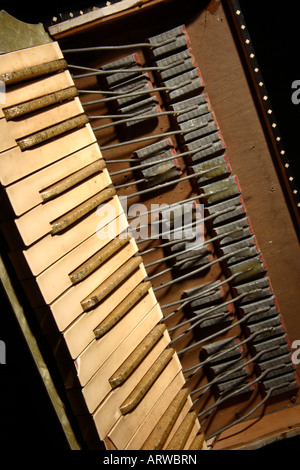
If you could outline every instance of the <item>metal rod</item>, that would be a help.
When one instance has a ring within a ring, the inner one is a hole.
[[[171,255],[170,256],[161,258],[150,263],[146,265],[145,264],[145,268],[155,265],[173,258],[184,252],[192,251],[196,248],[192,246],[192,248],[180,250]],[[230,231],[216,236],[206,240],[202,243],[197,248],[206,246],[207,245],[223,237],[230,235],[233,231]],[[179,243],[183,241],[188,241],[192,239],[190,238],[178,238],[180,239],[172,240],[172,241],[165,244],[160,245],[159,247],[166,247],[164,246],[169,245]],[[205,218],[203,219],[199,219],[191,224],[189,225],[195,225],[200,222],[206,220]],[[181,230],[181,228],[177,228],[176,231]],[[189,226],[184,226],[183,229],[187,228]],[[238,229],[237,231],[242,231],[242,229]],[[145,254],[142,252],[138,254]],[[157,247],[153,249],[157,249],[158,247]],[[142,228],[143,226],[139,227]],[[167,233],[169,232],[164,232]]]
[[[178,324],[173,327],[168,329],[169,333],[179,328],[195,321],[197,322],[189,328],[189,329],[185,331],[187,332],[193,328],[193,327],[198,325],[199,323],[206,315],[211,313],[225,306],[229,305],[246,296],[247,294],[244,293],[226,302],[213,306],[207,308],[199,314],[192,317]],[[176,337],[174,341],[178,339],[180,337]]]
[[[180,201],[171,204],[168,208],[181,204],[194,201],[194,200],[199,199],[199,195]],[[160,208],[156,208],[158,209],[154,209],[146,211],[140,214],[139,213],[139,217],[146,215],[152,214],[160,211],[162,209]],[[136,216],[132,216],[127,218],[129,219],[127,220],[131,220],[136,218]],[[183,156],[181,155],[183,154],[179,154],[174,157],[176,158]]]
[[[101,150],[106,150],[120,147],[124,145],[129,145],[159,138],[178,134],[183,133],[182,129],[181,130],[176,131],[164,132],[166,133],[152,135],[140,138],[114,144],[113,144],[106,146],[100,146]],[[212,146],[210,145],[212,144],[206,144],[192,151],[188,151],[184,152],[185,155],[189,155],[193,153],[196,153],[202,150],[204,150]],[[194,126],[193,130],[197,130],[199,128]],[[191,132],[189,131],[193,129],[192,128],[185,131],[186,132]]]
[[[142,163],[133,167],[127,168],[113,172],[110,172],[110,176],[113,176],[135,170],[141,170],[141,169],[157,165],[161,163],[163,163],[179,158],[177,157],[181,156],[176,154],[169,157],[165,158],[161,160],[158,160],[154,162]],[[137,159],[128,159],[125,161],[130,162],[141,162],[141,160]],[[122,162],[122,160],[117,160],[119,161],[113,161],[116,163]]]
[[[138,114],[134,117],[130,117],[126,119],[120,119],[116,121],[111,122],[101,126],[93,127],[93,131],[96,131],[121,124],[134,121],[147,119],[156,118],[163,115],[170,115],[170,114],[174,115],[176,114],[172,111],[160,111],[162,112],[152,113]],[[119,118],[124,116],[120,115],[116,115],[108,116],[101,115],[103,116],[89,116],[89,119],[93,119],[109,117],[117,117]],[[128,116],[133,116],[132,114]]]
[[[217,332],[208,337],[201,340],[189,346],[178,352],[176,353],[179,355],[183,354],[188,351],[203,344],[207,341],[213,339],[222,333],[222,334],[234,327],[242,323],[246,320],[251,316],[253,315],[267,310],[267,308],[258,311],[252,312],[251,312],[246,315],[240,320],[239,320],[232,325],[229,326],[225,328],[219,332]]]
[[[109,97],[96,100],[82,103],[83,106],[105,102],[114,100],[117,98],[125,98],[137,96],[145,95],[162,91],[166,91],[175,90],[181,87],[183,84],[179,84],[171,87],[158,87],[150,88],[146,90],[136,91],[125,93],[121,91],[116,91],[100,90],[102,91],[96,90],[78,90],[79,93],[88,93],[108,95],[114,95]],[[196,109],[196,105],[190,108],[192,109]]]
[[[265,397],[251,410],[246,414],[232,423],[224,427],[213,433],[205,438],[209,440],[225,431],[231,427],[238,424],[249,417],[252,414],[256,411],[269,399],[271,395],[275,390],[284,386],[284,384],[278,384],[278,385],[271,387],[268,391]],[[267,374],[261,374],[256,380],[251,383],[253,384],[261,379]],[[226,398],[230,398],[236,394],[238,392],[234,392],[231,396],[227,396]],[[219,402],[217,406],[221,403]]]
[[[98,75],[107,75],[113,73],[132,72],[139,71],[137,72],[154,71],[164,71],[184,63],[184,59],[178,59],[178,60],[170,64],[163,66],[139,66],[138,62],[136,67],[122,68],[116,69],[118,68],[111,68],[101,69],[101,67],[97,68],[76,65],[72,64],[68,64],[68,68],[73,68],[81,70],[86,70],[92,72],[85,74],[72,77],[75,78],[81,78],[89,76]],[[110,64],[105,64],[108,65]]]
[[[110,50],[115,50],[126,49],[142,47],[154,47],[154,45],[150,43],[136,43],[132,44],[126,44],[114,46],[98,46],[81,48],[67,49],[62,50],[63,54],[68,53],[89,52],[97,51]],[[163,41],[160,43],[155,44],[155,47],[159,47],[170,43],[175,41],[177,39],[175,38],[170,38],[170,39]]]
[[[217,376],[212,380],[208,383],[202,386],[197,389],[191,391],[190,394],[191,396],[202,391],[201,395],[199,395],[193,403],[193,407],[197,401],[204,395],[209,388],[217,383],[222,380],[223,381],[234,372],[236,372],[244,368],[248,365],[256,361],[261,356],[267,352],[269,352],[273,351],[277,349],[277,346],[272,346],[274,347],[271,347],[261,351],[247,361],[241,364],[233,369],[224,372]],[[234,362],[236,362],[240,361],[240,357],[237,357]]]
[[[187,369],[183,370],[184,375],[185,374],[192,371],[197,370],[192,374],[185,380],[188,380],[196,374],[201,368],[214,361],[218,360],[223,356],[228,353],[233,351],[241,346],[242,346],[253,340],[255,337],[263,331],[267,331],[270,330],[270,326],[269,328],[262,329],[264,330],[254,332],[254,333],[244,340],[235,344],[235,345],[227,349],[225,349],[220,352],[214,354],[203,361],[199,363],[195,364]],[[238,336],[234,336],[229,338],[228,342],[231,342],[232,340],[239,339]]]
[[[216,290],[216,286],[210,286],[209,288],[199,293],[185,299],[180,299],[171,303],[167,304],[161,306],[161,309],[167,308],[176,304],[180,303],[180,307],[178,308],[167,316],[162,319],[161,321],[165,321],[169,319],[170,318],[182,308],[186,305],[190,303],[192,301],[202,297],[203,295],[208,293],[212,290]],[[218,284],[218,287],[228,283],[240,274],[236,273],[231,276]]]
[[[156,291],[169,286],[186,279],[190,277],[195,274],[197,274],[203,270],[207,269],[209,267],[234,255],[247,250],[247,248],[243,248],[231,253],[229,253],[221,257],[206,264],[191,272],[172,280],[153,289],[156,293]],[[162,274],[167,271],[165,269],[165,271],[152,276],[147,278],[150,280]],[[172,268],[168,268],[169,272]],[[187,260],[182,260],[185,261]]]
[[[163,188],[170,186],[189,179],[194,178],[195,178],[195,174],[194,174],[170,181],[165,182],[165,183],[154,186],[131,194],[129,194],[125,197],[128,199],[129,199],[136,196],[146,194],[153,191],[158,191]]]

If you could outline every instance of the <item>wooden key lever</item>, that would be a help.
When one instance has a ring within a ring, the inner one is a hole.
[[[51,235],[55,235],[64,230],[96,208],[101,204],[112,198],[116,193],[114,188],[110,187],[102,191],[95,196],[89,199],[72,210],[52,223]]]
[[[130,355],[126,360],[114,374],[110,377],[109,382],[112,388],[115,388],[121,385],[129,376],[142,362],[149,352],[155,345],[163,335],[164,331],[166,330],[166,326],[164,324],[160,324],[155,327],[143,340]]]
[[[67,68],[67,62],[63,59],[60,59],[42,64],[40,64],[14,71],[5,73],[0,75],[0,79],[7,85],[9,85],[24,81],[51,73]]]
[[[145,296],[151,287],[151,282],[147,281],[138,285],[111,313],[93,330],[95,335],[96,339],[98,339],[105,335],[108,331],[112,329],[114,325],[120,321],[141,299]],[[111,378],[112,381],[111,386],[114,388],[112,384],[116,383],[116,378]]]
[[[97,306],[102,300],[110,294],[126,279],[136,270],[143,261],[142,257],[138,256],[130,259],[123,265],[113,274],[88,296],[80,303],[84,311],[86,311]]]
[[[106,166],[105,159],[100,159],[89,165],[88,165],[65,178],[58,182],[40,191],[41,199],[42,197],[43,203],[53,199],[72,187],[104,169]]]
[[[205,442],[205,434],[202,432],[200,432],[200,433],[196,435],[191,444],[188,450],[202,450],[203,446],[203,445]]]
[[[144,443],[141,450],[161,450],[163,447],[178,417],[187,399],[190,391],[186,388],[182,388],[177,394],[160,419]]]
[[[191,412],[186,415],[186,416],[182,422],[174,435],[170,441],[166,448],[166,450],[183,450],[186,443],[196,421],[197,417],[197,416],[196,412]]]
[[[84,279],[97,269],[103,264],[125,245],[132,238],[128,233],[122,237],[114,239],[110,242],[103,248],[85,262],[69,275],[71,280],[72,284],[76,284]]]
[[[164,369],[173,357],[175,350],[171,348],[167,348],[163,352],[149,369],[135,388],[130,394],[120,407],[120,412],[124,415],[134,410],[141,401]]]
[[[87,115],[84,114],[68,119],[60,123],[21,139],[17,142],[22,151],[30,148],[69,131],[84,125],[88,123],[89,119]]]
[[[74,86],[68,88],[51,93],[41,97],[12,106],[3,110],[6,120],[9,120],[40,109],[60,102],[74,97],[78,95],[77,88]]]

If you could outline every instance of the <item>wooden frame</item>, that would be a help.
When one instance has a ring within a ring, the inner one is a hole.
[[[280,136],[268,112],[271,108],[265,88],[259,84],[264,82],[255,63],[255,53],[251,48],[251,40],[248,35],[238,3],[234,1],[224,2],[224,10],[220,2],[212,1],[196,6],[188,3],[184,15],[180,15],[179,2],[169,0],[165,2],[156,1],[136,2],[123,2],[125,9],[117,12],[113,9],[106,12],[109,16],[94,15],[91,23],[85,24],[71,20],[67,29],[50,27],[48,32],[61,42],[62,47],[88,40],[89,31],[92,35],[100,31],[103,37],[115,23],[123,27],[136,23],[138,36],[152,28],[150,17],[161,11],[165,30],[177,21],[187,22],[187,26],[197,61],[204,76],[209,94],[227,145],[230,160],[241,183],[244,197],[254,230],[267,263],[275,293],[283,315],[286,329],[291,343],[300,338],[299,311],[296,294],[300,278],[299,267],[297,263],[299,252],[296,229],[299,225],[298,200],[295,196],[287,157],[280,146]],[[232,428],[219,439],[214,448],[222,449],[259,447],[284,435],[300,433],[299,406],[299,398],[295,396],[276,403],[271,403],[251,420]],[[257,95],[252,94],[239,52],[239,46],[243,48]],[[230,23],[233,20],[240,36],[238,40],[234,39]],[[138,23],[139,17],[148,18],[148,23],[141,28]],[[171,5],[175,6],[171,16],[164,16]],[[122,36],[122,30],[112,39],[118,41]],[[259,98],[260,112],[257,114],[257,97]],[[241,405],[236,413],[243,413],[244,409]],[[283,408],[288,409],[287,414],[279,410]],[[287,207],[287,198],[291,209],[291,214]],[[250,423],[250,430],[245,430]]]

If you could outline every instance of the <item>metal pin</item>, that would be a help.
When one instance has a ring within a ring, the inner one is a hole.
[[[213,334],[208,337],[201,340],[177,352],[178,355],[181,355],[188,351],[205,343],[213,339],[221,334],[225,333],[234,327],[245,322],[249,318],[253,315],[259,312],[251,312],[244,317],[233,324],[225,328],[224,329]],[[265,311],[267,309],[261,309],[261,312]],[[271,327],[272,331],[273,327]]]
[[[208,220],[213,219],[220,217],[225,214],[229,214],[231,212],[235,211],[235,207],[231,207],[230,209],[224,209],[218,212],[215,212],[204,217],[205,218],[198,219],[187,225],[183,228],[193,228],[197,223],[210,221]],[[200,198],[198,196],[194,196],[194,197],[181,201],[171,204],[170,208],[177,205],[193,201]],[[162,210],[159,208],[140,213],[138,217],[150,214],[159,212]],[[181,229],[182,228],[177,228],[163,232],[159,234],[162,238],[165,234],[166,235],[172,234]],[[160,247],[166,246],[178,243],[178,240],[173,240],[160,245]],[[136,243],[139,244],[147,241],[151,241],[154,237],[149,237],[141,240],[137,240]],[[206,241],[209,243],[209,240],[216,240],[222,238],[222,233]],[[152,248],[147,251],[143,252],[143,254],[153,251],[158,248]],[[129,221],[136,218],[136,216],[127,217]],[[239,227],[235,231],[236,233],[240,232]],[[145,227],[149,224],[146,224],[140,227]],[[156,221],[153,223],[161,223]],[[232,233],[232,229],[228,234]]]
[[[183,131],[180,130],[176,131],[172,131],[160,134],[157,134],[127,141],[109,145],[107,146],[101,146],[102,151],[106,150],[120,147],[124,145],[129,145],[155,139],[158,138],[170,136],[182,133],[182,132]],[[205,150],[206,150],[212,146],[211,142],[206,144],[203,144],[203,146],[181,153],[181,155],[191,155],[200,151]]]
[[[190,154],[190,152],[183,152],[185,153],[175,154],[171,156],[155,162],[142,163],[138,165],[113,172],[110,173],[110,176],[113,176],[129,172],[136,170],[140,170],[144,168],[151,167],[151,165],[156,165],[170,161],[180,158],[183,158],[186,154]],[[112,163],[135,162],[139,162],[142,160],[138,159],[131,158],[133,159],[105,160],[107,164]],[[160,209],[144,212],[140,216],[148,214],[159,211]],[[220,211],[218,215],[224,214],[229,211],[234,209],[230,209],[228,210]],[[199,195],[185,201],[190,201],[194,199],[199,199]],[[194,176],[196,178],[198,174],[194,173],[190,177]],[[209,216],[206,218],[212,218],[215,216],[213,215]],[[172,206],[178,204],[182,204],[179,202],[172,205]],[[129,218],[133,219],[134,217]],[[197,150],[193,151],[196,152]]]
[[[75,75],[74,74],[73,79],[78,79],[93,76],[106,76],[111,74],[120,73],[133,73],[135,72],[140,73],[148,71],[155,71],[159,70],[159,67],[138,67],[140,66],[130,68],[126,68],[110,69],[104,70],[100,68],[96,69],[88,67],[78,66],[70,64],[68,64],[68,67],[72,68],[76,68],[84,70],[89,70],[90,72],[83,74]]]
[[[87,106],[116,100],[118,98],[120,99],[140,96],[147,95],[151,94],[149,93],[154,93],[162,91],[166,91],[168,89],[165,87],[158,87],[156,88],[148,89],[143,91],[139,91],[128,93],[121,92],[105,91],[98,91],[78,90],[80,94],[81,92],[88,93],[97,93],[105,95],[112,95],[114,96],[109,96],[106,98],[102,98],[102,99],[85,102],[82,103],[82,106]]]
[[[193,246],[193,247],[186,249],[185,247],[183,250],[179,250],[174,253],[173,254],[154,261],[144,266],[146,268],[156,264],[172,259],[182,253],[185,253],[189,251],[194,251],[197,247]],[[198,248],[202,247],[206,247],[209,244],[217,240],[223,236],[227,236],[230,232],[225,235],[226,234],[222,234],[212,238],[206,240],[199,245]],[[172,240],[172,241],[165,244],[160,245],[160,247],[164,247],[168,245],[179,243],[185,240],[190,242],[191,238],[187,238]],[[183,229],[186,229],[189,225],[192,226],[196,225],[196,224],[205,219],[199,219],[194,222],[183,227]],[[176,228],[178,229],[173,229],[173,233],[177,231],[181,230],[181,228]],[[238,231],[242,232],[242,228]],[[146,254],[144,253],[138,252],[140,253],[138,254]],[[186,258],[189,259],[194,259],[192,258]],[[168,233],[170,232],[164,232],[166,233],[164,234]]]
[[[197,322],[192,325],[180,335],[172,340],[171,340],[170,344],[172,344],[183,337],[187,333],[200,324],[207,315],[211,313],[220,309],[223,307],[234,303],[235,299],[231,300],[216,306],[206,309],[200,314],[179,324],[168,330],[170,332],[175,330],[191,322],[196,321]],[[196,344],[200,345],[228,331],[237,325],[247,321],[247,319],[251,317],[255,313],[262,313],[267,309],[261,309],[256,312],[252,312],[248,314],[249,316],[242,319],[230,325],[208,337],[203,339],[202,342],[203,343],[199,342]],[[233,313],[229,311],[224,315],[227,316]],[[274,327],[269,327],[272,329]]]
[[[196,248],[197,247],[193,247],[186,250],[176,252],[171,255],[161,258],[145,265],[144,267],[147,269],[147,268],[163,262],[165,262],[177,257],[179,254],[184,253],[188,253],[189,251],[194,252]],[[181,264],[182,262],[195,259],[195,256],[191,256],[193,257],[188,257],[183,260],[180,261]],[[200,254],[196,255],[199,256],[199,255]]]
[[[161,189],[169,186],[175,184],[176,180],[174,181],[168,181],[162,184],[159,184],[155,186],[127,195],[127,199],[129,199],[136,196],[146,194],[154,190],[158,190],[157,191],[161,190]],[[180,178],[180,182],[197,177],[197,173],[196,173]],[[176,133],[176,131],[159,135],[156,135],[156,137],[167,136]],[[108,146],[104,148],[106,149],[110,147],[114,147],[114,145],[112,146]],[[139,139],[136,140],[140,142],[143,138]],[[219,191],[222,193],[225,191],[221,190]],[[101,146],[101,150],[105,149]],[[114,144],[117,146],[119,146],[119,144]],[[124,143],[129,143],[128,141]],[[146,141],[148,138],[147,136]],[[122,186],[126,186],[126,183],[125,185]]]
[[[206,265],[202,266],[191,272],[172,280],[168,282],[153,289],[155,291],[157,291],[161,289],[169,286],[186,279],[202,271],[207,269],[213,265],[221,261],[225,260],[234,254],[238,254],[240,252],[245,252],[245,249],[240,249],[231,254],[228,254],[221,257],[206,264]],[[169,269],[154,275],[147,278],[150,280],[168,271],[172,270],[172,268],[167,268]]]
[[[221,350],[209,356],[205,359],[198,363],[191,366],[187,369],[183,370],[183,374],[194,371],[190,376],[188,376],[186,380],[188,380],[194,376],[197,372],[205,366],[209,364],[213,364],[217,362],[224,356],[228,356],[228,354],[234,354],[235,349],[241,349],[241,347],[254,340],[258,333],[259,332],[255,332],[244,340],[240,341],[238,336],[232,337],[226,340],[222,340],[217,343],[224,343],[229,344],[232,342],[236,343],[234,345],[228,348],[224,349],[223,344]],[[268,328],[269,332],[272,328]]]
[[[109,50],[116,50],[127,49],[143,47],[149,47],[150,49],[154,45],[148,42],[144,42],[146,43],[139,43],[123,45],[111,46],[99,46],[82,48],[66,49],[62,50],[63,54],[69,53],[88,52],[100,51]],[[164,41],[162,41],[159,45],[161,46],[169,44],[175,41],[177,39],[175,38],[171,38]]]
[[[100,67],[98,69],[96,68],[81,66],[72,64],[68,64],[68,67],[88,71],[88,73],[76,75],[72,77],[75,79],[83,78],[91,76],[100,76],[104,75],[104,76],[116,73],[126,73],[137,72],[139,73],[151,71],[164,71],[169,69],[173,66],[139,66],[137,62],[137,67],[125,68],[127,67],[121,68],[108,68],[104,69]],[[179,62],[178,60],[177,66],[184,61]]]
[[[175,338],[171,341],[171,343],[176,341],[182,337],[187,333],[193,329],[194,327],[198,326],[207,315],[219,310],[226,306],[234,303],[235,299],[230,300],[224,303],[213,306],[206,309],[199,314],[180,323],[169,329],[168,330],[169,333],[190,323],[197,322],[192,325],[183,333],[179,336]],[[228,310],[228,311],[229,312],[224,315],[230,315],[233,313]],[[220,314],[215,316],[215,318],[220,315]]]
[[[150,187],[145,190],[142,190],[137,192],[133,194],[128,194],[127,198],[133,197],[137,195],[143,194],[149,190],[158,190],[164,187],[165,187],[190,178],[186,177],[182,177],[184,178],[176,179],[172,179],[172,181],[167,181],[166,183],[155,185],[157,186]],[[118,189],[129,186],[130,185],[139,184],[145,182],[149,183],[152,180],[149,178],[141,178],[143,179],[136,180],[130,183],[126,183],[119,185],[115,186],[116,189]],[[176,178],[179,178],[180,175],[177,171],[177,174],[175,174]],[[171,176],[174,177],[174,175]],[[152,178],[155,179],[155,178],[156,177]]]
[[[199,195],[195,195],[197,196],[180,201],[177,202],[170,205],[169,208],[185,203],[194,201],[198,199],[199,199]],[[154,209],[146,211],[138,215],[140,216],[138,217],[151,214],[156,213],[161,211],[161,208],[156,208],[158,209]],[[136,216],[132,216],[128,217],[128,220],[131,220],[136,218]],[[176,156],[176,160],[178,157],[179,156],[181,156],[181,154]],[[148,239],[151,240],[151,239],[152,238]]]
[[[178,239],[174,239],[168,242],[163,243],[156,247],[145,250],[140,252],[141,255],[144,255],[148,253],[156,250],[159,248],[163,248],[187,241],[191,241],[191,237],[185,237]],[[183,228],[184,230],[189,227],[192,228],[196,225],[202,222],[205,222],[214,217],[211,215],[206,217],[198,219],[190,224],[185,225]],[[219,239],[222,235],[218,235],[204,241],[203,245],[209,244]],[[167,234],[174,233],[181,230],[181,228],[176,228],[166,232],[160,233],[160,237]],[[148,238],[140,241],[137,241],[137,243],[152,240],[152,236]],[[141,228],[148,227],[148,223],[145,225],[139,227]],[[214,214],[215,218],[216,217],[221,214],[222,211],[220,211],[220,214]],[[242,231],[242,229],[239,230]]]
[[[278,385],[273,387],[269,389],[265,397],[254,407],[246,414],[242,416],[242,417],[230,424],[226,426],[225,426],[217,431],[206,437],[207,441],[218,435],[222,433],[231,427],[236,425],[246,419],[260,408],[270,397],[274,391],[278,389],[284,387],[282,386],[284,385],[280,384]],[[254,382],[258,382],[267,374],[262,374],[254,381],[252,381],[252,384],[256,383]],[[233,392],[231,395],[226,397],[226,399],[233,397],[236,393],[237,392]],[[217,407],[220,403],[220,400],[216,405]],[[221,400],[224,401],[224,399]]]
[[[122,119],[119,119],[110,123],[108,123],[104,125],[93,127],[93,131],[97,131],[122,124],[132,123],[136,121],[140,121],[148,119],[157,118],[163,115],[169,115],[174,113],[169,111],[165,111],[163,112],[158,110],[156,113],[150,112],[154,109],[152,108],[158,106],[154,103],[152,107],[149,107],[149,112],[141,111],[141,113],[136,115],[135,117],[131,117]],[[108,117],[117,118],[124,117],[121,115],[114,115],[104,116],[103,114],[102,118]],[[97,119],[101,116],[89,116],[89,119]],[[132,114],[128,116],[133,116]]]
[[[79,93],[89,93],[107,95],[108,97],[93,101],[82,103],[83,106],[94,104],[103,103],[110,101],[116,100],[117,98],[120,99],[133,97],[147,95],[151,93],[154,93],[162,91],[175,90],[181,87],[181,84],[171,87],[159,87],[151,88],[141,91],[126,92],[122,91],[108,90],[78,90]],[[179,111],[174,110],[174,113],[177,113]]]
[[[196,176],[194,175],[189,175],[176,180],[168,181],[164,183],[153,186],[143,190],[138,191],[134,193],[129,194],[126,196],[128,200],[129,199],[139,195],[143,195],[148,193],[152,191],[159,191],[162,189],[167,187],[178,183],[192,178]],[[122,186],[126,186],[126,183],[125,185]],[[146,179],[143,180],[146,181]]]
[[[170,307],[175,305],[180,304],[180,307],[176,309],[177,310],[173,312],[168,315],[168,316],[164,317],[161,321],[166,321],[176,313],[187,305],[194,300],[195,300],[210,292],[210,291],[215,289],[215,286],[210,286],[210,284],[206,284],[211,287],[207,289],[190,297],[184,298],[182,298],[176,301],[174,301],[168,304],[162,305],[161,304],[161,309],[169,308]],[[238,276],[238,274],[234,274],[228,278],[218,284],[219,287],[230,282],[236,277]],[[200,287],[205,287],[205,285],[204,285]]]
[[[96,131],[121,124],[125,124],[128,122],[135,122],[133,121],[148,119],[153,118],[157,118],[164,115],[173,115],[178,114],[173,111],[161,111],[159,107],[156,113],[150,113],[149,111],[147,114],[143,108],[140,112],[127,114],[116,114],[90,115],[88,116],[90,120],[105,119],[109,118],[112,119],[117,119],[119,120],[97,127],[93,127],[93,130]],[[154,100],[151,109],[158,106]],[[135,104],[141,103],[140,101]],[[204,123],[202,127],[205,127]]]
[[[221,381],[223,381],[228,377],[229,377],[235,372],[242,370],[250,364],[257,361],[262,354],[263,353],[259,353],[247,361],[244,362],[239,365],[233,369],[231,369],[226,372],[221,373],[219,376],[217,376],[212,380],[208,383],[197,389],[191,391],[190,394],[191,396],[197,393],[202,392],[196,399],[193,403],[193,407],[196,404],[211,387]],[[238,357],[234,360],[231,362],[239,362],[243,356],[239,356],[241,357]],[[272,347],[267,350],[270,352],[276,350],[276,347]]]
[[[110,172],[110,176],[115,176],[124,173],[136,170],[141,170],[141,169],[149,167],[177,159],[180,155],[175,154],[169,157],[153,162],[140,163],[139,165],[128,168],[127,168],[113,172]],[[140,159],[129,159],[125,160],[117,160],[112,161],[112,162],[117,163],[124,162],[122,161],[131,162],[140,162]],[[109,159],[108,163],[109,162],[111,162]]]

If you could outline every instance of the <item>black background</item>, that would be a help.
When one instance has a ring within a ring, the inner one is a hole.
[[[50,451],[67,450],[67,444],[49,402],[38,374],[33,365],[24,340],[4,295],[0,291],[0,299],[4,298],[1,305],[0,328],[0,338],[7,344],[7,365],[0,365],[0,451],[10,450],[12,458],[20,457],[19,453],[25,449],[30,452],[44,451],[46,458]],[[291,102],[292,90],[291,85],[294,80],[300,80],[300,33],[299,23],[300,4],[294,0],[287,2],[276,2],[269,0],[240,0],[241,7],[272,104],[280,131],[285,143],[289,159],[300,187],[299,143],[300,139],[300,105],[296,106]],[[91,6],[91,1],[64,2],[1,2],[0,7],[20,20],[30,23],[41,22],[47,25],[52,17],[61,13]],[[283,451],[294,451],[299,449],[299,438],[296,437],[267,446],[262,450]]]

